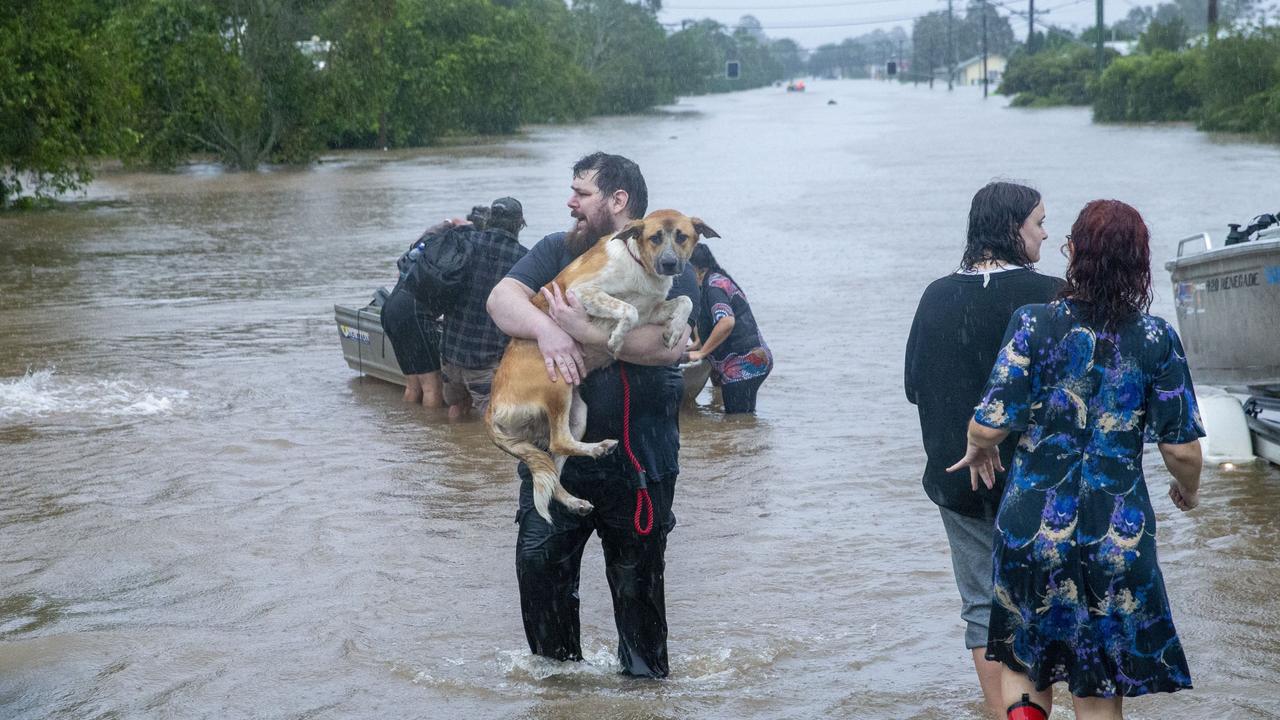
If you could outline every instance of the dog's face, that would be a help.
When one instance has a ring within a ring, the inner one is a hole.
[[[721,237],[699,218],[686,216],[674,210],[656,210],[642,219],[631,222],[614,237],[629,241],[646,270],[653,274],[672,276],[682,273],[695,245],[701,237]]]

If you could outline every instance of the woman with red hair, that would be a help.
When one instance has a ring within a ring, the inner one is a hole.
[[[948,471],[969,467],[973,484],[992,485],[995,470],[1003,470],[996,445],[1011,431],[1022,431],[996,519],[993,604],[985,658],[1003,663],[1002,692],[1010,717],[1037,720],[1049,715],[1052,684],[1066,681],[1079,719],[1120,718],[1122,698],[1192,687],[1189,670],[1173,624],[1155,547],[1155,518],[1142,471],[1142,442],[1156,442],[1172,478],[1168,496],[1182,512],[1197,506],[1203,431],[1180,339],[1168,321],[1146,314],[1151,300],[1149,231],[1136,209],[1115,200],[1098,200],[1085,205],[1063,247],[1069,258],[1065,287],[1053,303],[1023,306],[1014,314],[982,399],[969,425],[967,454]]]

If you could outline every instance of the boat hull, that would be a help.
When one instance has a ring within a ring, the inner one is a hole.
[[[1276,465],[1280,465],[1280,399],[1265,397],[1252,397],[1245,403],[1244,410],[1251,434],[1254,454]]]
[[[335,317],[344,358],[351,368],[362,374],[402,386],[407,383],[395,357],[393,349],[382,328],[380,316],[381,306],[377,300],[369,305],[359,308],[335,304]],[[684,391],[684,401],[691,404],[707,383],[710,372],[710,362],[704,361],[683,367]]]
[[[1195,380],[1201,383],[1232,387],[1245,387],[1268,393],[1280,389],[1280,232],[1270,237],[1181,257],[1165,264],[1171,275],[1179,330]]]
[[[397,362],[390,342],[386,337],[381,325],[380,305],[372,304],[359,308],[334,304],[335,316],[344,357],[349,366],[360,373],[403,386],[406,382]]]

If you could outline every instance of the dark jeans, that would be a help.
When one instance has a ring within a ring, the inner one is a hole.
[[[666,536],[675,525],[675,515],[671,512],[676,476],[650,482],[648,490],[654,506],[653,531],[647,536],[638,535],[633,526],[636,495],[624,476],[600,473],[580,474],[566,466],[561,482],[571,493],[592,503],[596,510],[584,517],[568,513],[560,503],[551,502],[552,527],[533,509],[532,482],[522,465],[516,564],[525,633],[532,653],[559,660],[581,660],[578,588],[583,550],[593,531],[600,536],[618,635],[618,655],[624,674],[657,678],[668,676],[664,584]]]
[[[402,283],[398,283],[384,303],[380,313],[383,330],[391,345],[401,372],[405,374],[423,374],[437,371],[441,368],[440,345],[440,327],[438,321],[426,314],[425,309]]]
[[[768,376],[767,374],[746,380],[721,384],[721,393],[725,414],[740,413],[754,413],[756,408],[756,400],[757,392],[764,381]]]

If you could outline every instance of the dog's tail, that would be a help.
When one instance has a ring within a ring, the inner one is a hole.
[[[543,410],[528,408],[524,418],[517,419],[512,416],[521,415],[506,408],[496,408],[491,404],[487,412],[486,423],[492,440],[499,448],[525,463],[532,476],[535,509],[549,524],[553,524],[548,507],[557,487],[559,474],[556,461],[548,451],[528,439],[530,437],[547,437],[547,420]]]

